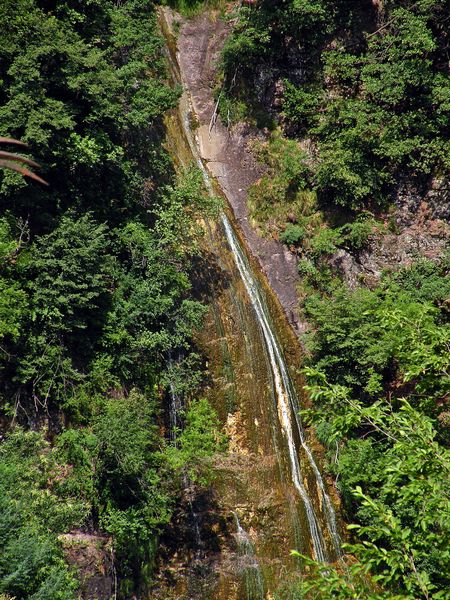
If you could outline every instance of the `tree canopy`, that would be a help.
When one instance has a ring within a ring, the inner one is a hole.
[[[176,175],[162,142],[164,138],[163,115],[177,103],[179,92],[167,85],[162,41],[157,30],[153,3],[147,0],[108,1],[7,0],[0,11],[0,128],[2,134],[23,140],[40,163],[49,187],[25,181],[17,172],[0,171],[0,407],[6,440],[0,445],[1,495],[2,510],[1,525],[0,592],[18,598],[66,599],[78,597],[76,577],[65,562],[59,536],[79,528],[89,533],[102,532],[112,537],[121,597],[142,586],[154,556],[158,534],[169,519],[183,469],[200,471],[216,448],[216,417],[206,400],[194,401],[202,370],[192,344],[192,332],[200,326],[205,309],[191,291],[191,258],[198,252],[199,216],[215,210],[202,186],[202,177],[194,167]],[[174,461],[164,433],[162,407],[174,363],[185,368],[184,401],[193,403],[187,414],[186,450]],[[200,435],[195,434],[195,406],[204,417]]]

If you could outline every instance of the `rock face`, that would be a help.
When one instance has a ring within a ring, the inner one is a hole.
[[[170,524],[162,534],[159,545],[154,584],[148,596],[154,600],[167,600],[171,598],[183,599],[188,598],[209,598],[212,589],[216,589],[224,550],[229,545],[227,524],[211,492],[206,492],[190,482],[183,491]]]
[[[73,532],[60,536],[63,549],[68,564],[76,568],[80,585],[79,593],[83,600],[110,600],[116,592],[116,585],[114,563],[114,557],[110,537],[77,532]]]
[[[300,333],[305,327],[300,321],[297,310],[297,298],[296,283],[298,279],[296,258],[285,246],[273,239],[262,238],[251,224],[246,200],[249,188],[261,174],[261,166],[257,162],[249,149],[249,141],[262,134],[241,123],[229,130],[217,119],[214,125],[210,127],[215,108],[213,93],[219,56],[228,32],[228,25],[221,20],[213,18],[211,14],[203,14],[181,24],[177,41],[179,61],[183,80],[192,100],[192,107],[199,124],[197,133],[201,154],[211,172],[217,179],[228,200],[248,246],[268,279],[270,285],[276,294],[292,326]]]
[[[432,182],[429,190],[425,197],[425,201],[432,212],[433,218],[446,221],[450,221],[450,183],[448,178],[443,177],[439,178],[434,178]]]
[[[399,183],[395,199],[395,204],[397,208],[396,221],[399,226],[409,226],[427,221],[434,221],[438,220],[450,222],[450,185],[449,180],[445,177],[435,177],[424,185],[420,189],[408,181],[403,181]]]
[[[308,325],[299,319],[297,286],[299,282],[297,267],[297,255],[273,238],[263,238],[251,222],[247,200],[248,188],[261,176],[262,168],[250,151],[251,141],[262,136],[261,132],[241,123],[228,129],[217,119],[213,118],[216,103],[213,96],[220,53],[229,31],[229,25],[208,12],[181,23],[177,41],[179,61],[183,82],[191,97],[193,111],[198,122],[197,135],[202,157],[217,180],[226,196],[248,247],[259,263],[295,331],[300,335]],[[377,235],[366,250],[357,257],[341,249],[331,259],[331,264],[350,288],[377,282],[383,271],[408,265],[420,256],[435,260],[442,256],[448,241],[448,227],[445,222],[450,219],[450,190],[448,181],[444,176],[434,179],[426,189],[415,189],[409,180],[399,185],[395,199],[396,212],[392,217],[397,231]],[[261,81],[255,83],[255,94],[265,106],[272,106],[277,96],[277,78],[269,64],[260,74]],[[300,78],[301,57],[292,50],[292,55],[286,68]],[[270,101],[261,95],[270,95]]]
[[[434,261],[441,259],[447,248],[450,235],[450,229],[446,221],[450,207],[448,185],[441,180],[429,192],[420,194],[411,191],[400,194],[396,212],[394,215],[397,231],[378,234],[371,242],[367,249],[355,257],[341,248],[330,258],[330,264],[340,275],[349,288],[353,289],[363,284],[370,286],[378,282],[383,272],[387,272],[408,266],[421,257]]]

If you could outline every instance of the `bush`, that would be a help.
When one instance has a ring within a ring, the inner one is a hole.
[[[74,479],[70,465],[59,460],[41,434],[15,429],[3,442],[0,448],[0,593],[5,593],[20,599],[30,598],[66,600],[75,599],[77,584],[64,561],[55,534],[81,524],[89,510],[89,502],[78,495],[69,482]]]
[[[311,193],[308,189],[310,174],[310,168],[306,162],[306,155],[295,141],[285,139],[276,131],[268,142],[254,144],[257,157],[267,168],[268,172],[251,186],[249,192],[249,200],[252,216],[266,231],[271,228],[273,233],[283,227],[290,214],[300,215],[310,210],[316,202],[315,194]]]
[[[187,470],[190,478],[197,483],[204,485],[209,483],[212,475],[209,462],[212,456],[225,448],[225,440],[220,431],[220,424],[215,411],[206,399],[191,400],[185,415],[185,424],[177,441],[177,445],[166,450],[172,467],[179,471],[180,469]]]
[[[343,238],[343,245],[350,250],[358,252],[365,248],[367,246],[374,231],[375,225],[375,221],[363,218],[359,219],[340,228],[340,232]]]
[[[317,274],[317,268],[311,260],[304,258],[299,261],[298,266],[298,272],[300,276],[305,277],[314,278]]]
[[[304,228],[299,225],[290,223],[286,225],[285,230],[281,233],[279,237],[281,242],[289,246],[293,245],[295,246],[301,244],[305,236],[305,232]]]
[[[324,199],[331,200],[336,204],[353,209],[359,209],[364,207],[371,196],[380,201],[382,184],[382,173],[369,157],[353,143],[348,147],[339,142],[333,142],[321,146],[320,160],[315,173],[315,182],[318,192]]]
[[[395,381],[403,382],[410,381],[415,391],[416,405],[435,415],[439,409],[430,398],[440,398],[445,392],[445,341],[449,335],[447,326],[442,323],[442,314],[430,300],[435,294],[434,284],[428,287],[425,277],[423,281],[423,295],[416,290],[401,289],[395,277],[405,278],[411,269],[404,269],[403,274],[386,279],[378,289],[372,291],[361,289],[350,292],[342,288],[334,292],[331,298],[312,297],[306,301],[306,313],[318,329],[311,341],[317,367],[325,372],[330,381],[348,387],[355,396],[367,400],[382,392],[387,393]],[[441,266],[440,275],[441,285],[447,286],[446,279]],[[436,280],[437,273],[433,269],[429,273],[430,282]],[[429,290],[430,296],[425,298],[425,290]],[[414,353],[410,350],[414,344]]]
[[[288,122],[294,126],[296,132],[305,132],[316,125],[319,117],[318,110],[321,100],[321,90],[311,86],[297,87],[287,80],[284,82],[283,107],[282,115]]]
[[[310,251],[313,257],[318,258],[324,255],[330,255],[336,252],[336,251],[342,242],[342,237],[339,230],[326,227],[321,227],[308,241]]]

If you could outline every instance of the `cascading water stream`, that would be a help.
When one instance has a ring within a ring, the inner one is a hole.
[[[182,432],[183,421],[180,415],[183,405],[182,396],[178,393],[176,384],[171,376],[169,382],[169,403],[168,408],[169,416],[169,422],[168,435],[170,444],[176,447],[179,445],[178,435]],[[186,470],[183,475],[183,487],[189,508],[189,512],[192,530],[195,543],[195,560],[201,560],[203,556],[203,542],[201,536],[201,526],[199,514],[195,511],[192,494],[192,483]],[[168,361],[169,367],[169,372],[174,370],[175,363],[170,356]]]
[[[169,383],[169,403],[168,408],[169,426],[168,431],[170,444],[176,445],[181,424],[180,421],[180,413],[182,406],[182,401],[171,376]],[[170,356],[168,362],[170,370],[173,368],[174,362]]]
[[[221,218],[225,235],[260,325],[270,362],[276,392],[278,415],[287,444],[291,469],[292,481],[303,502],[308,522],[315,556],[320,561],[325,562],[328,558],[324,540],[312,502],[304,485],[294,435],[293,420],[296,431],[313,472],[325,509],[325,517],[327,525],[336,553],[340,553],[340,542],[336,524],[335,512],[326,490],[322,477],[312,454],[306,442],[298,413],[299,408],[298,401],[282,352],[272,328],[269,316],[263,300],[261,291],[238,239],[226,214],[222,211]],[[205,184],[210,194],[214,194],[214,187],[207,169],[199,155],[197,145],[191,130],[189,114],[187,110],[182,119],[185,134],[193,156],[202,172]]]
[[[340,554],[340,542],[334,509],[326,490],[321,474],[306,440],[299,415],[299,401],[274,329],[268,308],[265,293],[253,272],[245,251],[226,213],[222,212],[221,219],[223,232],[256,318],[267,359],[274,392],[274,405],[278,419],[289,470],[289,476],[303,504],[310,535],[313,555],[319,560],[325,562]],[[196,119],[186,85],[182,85],[184,89],[179,108],[179,122],[181,133],[187,145],[186,154],[182,159],[182,163],[187,164],[192,158],[201,170],[206,188],[211,195],[218,195],[215,183],[200,155],[199,144],[191,125]],[[175,82],[183,84],[178,59],[168,53],[170,69]],[[308,482],[317,489],[318,497],[314,495],[314,503],[307,485],[304,480],[308,474]],[[302,473],[301,462],[305,460],[306,472]],[[239,523],[238,528],[238,543],[241,531]],[[326,545],[330,538],[332,547]]]
[[[169,439],[171,443],[176,443],[177,439],[178,429],[178,417],[179,403],[177,394],[174,386],[172,381],[169,386],[170,397],[169,412]]]
[[[222,221],[228,242],[235,258],[238,268],[258,318],[264,337],[270,361],[276,391],[278,415],[287,443],[291,467],[291,474],[293,483],[303,501],[309,525],[314,551],[317,559],[323,562],[327,559],[325,545],[313,506],[306,489],[302,482],[302,476],[295,443],[291,417],[293,410],[291,395],[291,382],[282,356],[265,311],[260,292],[251,272],[248,264],[228,219],[222,214]],[[324,487],[322,482],[320,489]],[[303,440],[302,446],[306,445]],[[309,457],[313,460],[310,452]]]
[[[191,491],[192,484],[187,473],[184,473],[183,480],[183,487],[185,491],[188,502],[189,508],[189,512],[191,517],[192,523],[192,529],[194,534],[195,548],[195,556],[196,560],[201,560],[203,556],[203,541],[201,535],[201,527],[199,518],[199,514],[195,511]]]

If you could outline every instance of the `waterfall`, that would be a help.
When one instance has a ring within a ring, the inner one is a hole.
[[[325,488],[324,482],[313,456],[306,442],[299,415],[299,402],[280,347],[275,335],[261,291],[247,258],[226,214],[222,211],[221,218],[225,235],[254,310],[261,329],[269,359],[276,392],[278,416],[287,445],[292,481],[304,505],[310,531],[315,556],[317,560],[324,562],[329,558],[316,514],[312,502],[304,485],[294,434],[295,429],[312,470],[325,509],[324,514],[330,536],[337,554],[340,555],[340,542],[334,509]],[[205,185],[210,194],[214,194],[214,188],[209,174],[200,156],[191,129],[189,111],[183,114],[183,126],[192,154],[203,174]]]
[[[173,445],[177,445],[177,440],[181,425],[179,413],[182,407],[182,402],[172,378],[169,379],[169,404],[168,408],[169,412],[169,440]],[[168,360],[171,367],[173,365],[172,360]]]
[[[195,511],[192,494],[192,483],[187,473],[184,473],[183,480],[183,486],[189,507],[189,511],[192,521],[192,527],[194,542],[194,551],[196,560],[200,560],[203,558],[204,550],[204,546],[201,534],[201,523],[199,514]]]
[[[304,504],[309,526],[315,554],[317,559],[324,562],[327,558],[324,542],[313,506],[306,489],[302,482],[302,475],[293,432],[292,415],[294,415],[294,423],[302,445],[313,471],[324,505],[327,525],[337,551],[339,547],[339,541],[334,510],[325,488],[322,477],[311,452],[306,443],[304,434],[298,414],[298,400],[279,345],[273,331],[261,292],[251,271],[250,266],[226,215],[222,213],[222,222],[228,242],[236,261],[237,266],[258,319],[264,338],[269,358],[276,391],[278,415],[287,443],[290,461],[292,481]]]
[[[236,540],[240,564],[242,570],[245,587],[246,600],[265,600],[264,583],[259,564],[255,556],[255,552],[254,547],[248,534],[241,525],[237,514],[233,512],[236,524]]]
[[[182,431],[183,421],[180,416],[183,406],[183,399],[178,390],[174,376],[176,362],[169,356],[168,363],[169,367],[168,371],[169,375],[169,403],[168,407],[169,427],[168,431],[170,444],[174,446],[178,446],[178,436]],[[203,552],[204,546],[201,534],[201,521],[200,516],[194,509],[193,483],[185,470],[183,476],[183,488],[189,509],[191,528],[193,535],[195,559],[200,561],[203,557]]]
[[[243,283],[256,319],[267,358],[268,370],[273,383],[274,395],[274,406],[289,468],[288,475],[303,505],[309,532],[304,531],[305,535],[310,534],[312,551],[316,559],[323,562],[331,560],[333,554],[340,556],[340,542],[334,509],[325,487],[324,481],[307,442],[299,414],[299,400],[274,329],[267,305],[265,293],[253,272],[246,253],[227,215],[223,211],[220,218],[224,235],[230,250],[239,275]],[[189,156],[182,156],[184,164],[191,156],[201,170],[206,188],[211,195],[216,195],[215,183],[200,155],[195,134],[192,129],[191,116],[193,112],[191,100],[185,86],[180,102],[179,113],[182,130]],[[237,532],[236,537],[239,551],[250,557],[254,550],[248,535],[242,528],[236,515]],[[169,66],[175,82],[183,83],[177,59],[168,52]],[[314,503],[305,481],[306,475],[310,476],[317,491]],[[331,540],[332,547],[327,547],[326,538]]]
[[[176,444],[177,439],[178,423],[178,400],[177,395],[175,391],[172,381],[169,386],[170,393],[169,416],[169,439],[171,443]]]

